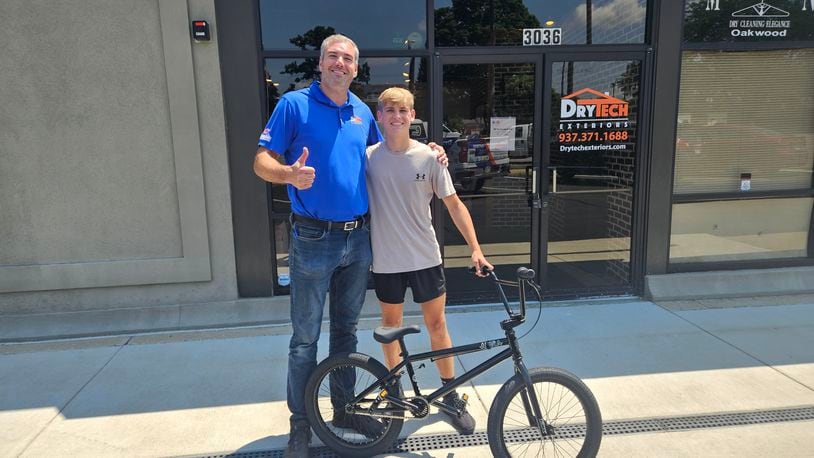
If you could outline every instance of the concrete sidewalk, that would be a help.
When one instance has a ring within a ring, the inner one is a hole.
[[[263,327],[0,345],[0,457],[107,456],[204,456],[267,451],[261,456],[278,456],[287,442],[288,412],[285,403],[285,381],[289,327],[283,326]],[[597,398],[607,427],[633,419],[664,424],[679,417],[727,413],[752,418],[792,411],[814,411],[814,297],[803,300],[754,299],[749,302],[690,302],[659,305],[635,299],[559,304],[543,308],[541,323],[520,343],[528,366],[558,366],[572,371],[585,380]],[[605,433],[599,456],[814,456],[814,415],[766,421],[749,420],[738,426],[692,426],[687,429]],[[456,345],[499,337],[503,311],[487,308],[450,309],[447,322]],[[478,422],[478,432],[485,431],[488,406],[500,385],[512,374],[510,363],[504,362],[462,390],[470,394],[470,409]],[[437,437],[454,431],[439,413],[434,413],[422,420],[407,420],[401,436]],[[400,456],[490,456],[487,444],[457,445],[412,450]],[[375,320],[362,321],[359,350],[379,357],[382,351],[372,337]],[[417,372],[422,389],[439,386],[436,369],[431,365]],[[458,359],[459,370],[470,368],[495,351],[465,355]],[[424,333],[406,338],[412,352],[429,350],[428,336]],[[538,310],[532,309],[518,336],[535,320]],[[320,359],[326,355],[327,341],[320,343]],[[715,307],[748,303],[749,307]],[[406,321],[419,324],[418,316]]]

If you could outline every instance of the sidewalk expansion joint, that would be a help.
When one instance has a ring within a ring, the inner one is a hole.
[[[675,432],[726,427],[814,420],[814,406],[802,406],[790,408],[696,415],[608,421],[603,423],[603,436],[613,436],[648,433]],[[456,433],[447,434],[418,435],[400,439],[384,454],[399,453],[412,453],[443,449],[450,449],[488,445],[487,431],[479,431],[465,437]],[[209,455],[193,455],[186,458],[283,458],[283,450],[262,450],[251,452],[240,452]],[[575,424],[557,428],[557,436],[567,438],[578,438],[585,436],[585,424]],[[507,439],[520,441],[536,435],[536,430],[528,429],[513,430],[507,434]],[[337,457],[327,446],[310,448],[310,457],[322,458]]]

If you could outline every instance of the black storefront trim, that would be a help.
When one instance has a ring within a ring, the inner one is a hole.
[[[259,26],[259,7],[256,0],[215,0],[215,11],[217,22],[218,47],[220,59],[229,170],[237,287],[240,297],[262,297],[271,295],[272,259],[273,248],[269,223],[266,184],[254,175],[252,166],[259,133],[262,129],[264,87],[261,83],[262,73],[258,51],[260,47]]]
[[[810,48],[814,47],[814,42],[810,41],[791,41],[787,42],[730,42],[708,43],[683,43],[682,50],[724,51],[740,51],[763,50],[796,49]]]
[[[667,273],[672,212],[671,201],[673,185],[674,160],[681,66],[681,46],[684,10],[683,2],[677,1],[656,2],[653,19],[654,33],[653,39],[655,54],[653,85],[654,95],[651,113],[648,114],[652,120],[651,140],[650,149],[651,155],[647,170],[649,185],[646,211],[645,264],[644,270],[647,275],[655,275]]]
[[[702,262],[680,263],[674,263],[670,265],[670,273],[680,273],[719,270],[736,270],[759,269],[781,268],[792,267],[803,267],[814,266],[814,259],[810,258],[778,258],[780,259],[762,260],[728,261],[724,262]]]
[[[719,201],[749,200],[760,199],[787,198],[804,197],[810,197],[814,196],[814,189],[808,190],[791,190],[769,191],[754,191],[735,193],[728,192],[724,193],[707,193],[691,194],[673,195],[673,204],[682,203],[689,203]]]

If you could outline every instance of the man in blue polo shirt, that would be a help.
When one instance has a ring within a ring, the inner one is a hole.
[[[330,354],[356,351],[356,326],[365,295],[371,258],[367,189],[365,177],[366,147],[383,140],[370,108],[348,90],[357,73],[359,52],[354,42],[345,36],[337,34],[326,38],[321,45],[319,64],[321,79],[302,90],[289,92],[282,96],[261,135],[254,163],[254,172],[265,181],[287,184],[292,210],[292,231],[289,257],[292,336],[289,347],[287,390],[287,401],[290,412],[291,432],[285,456],[307,456],[311,433],[305,414],[304,387],[316,364],[317,345],[326,295],[330,291]],[[374,439],[381,433],[382,425],[376,418],[345,414],[344,410],[335,408],[332,425],[352,429]]]

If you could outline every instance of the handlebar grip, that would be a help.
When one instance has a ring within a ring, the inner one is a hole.
[[[532,280],[535,276],[536,275],[535,270],[524,267],[519,267],[516,272],[518,278],[525,280]]]
[[[484,265],[481,269],[481,273],[484,275],[488,275],[491,271],[485,266]],[[477,270],[475,266],[470,266],[468,270],[469,270],[470,273],[475,274],[477,273]]]

